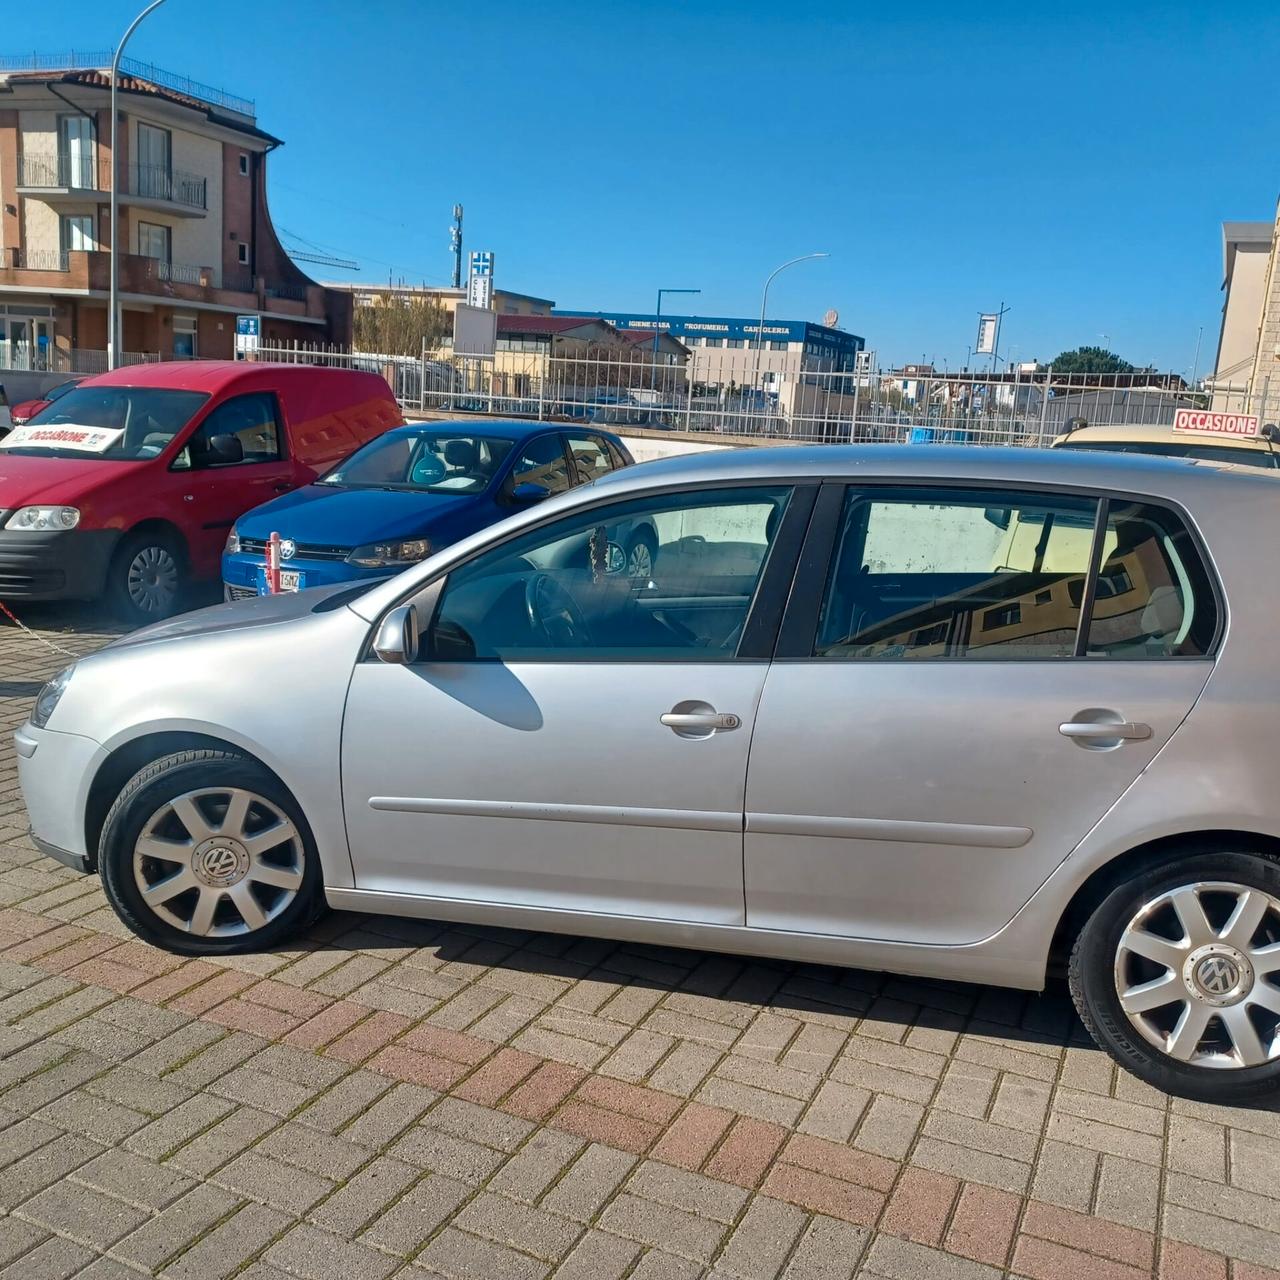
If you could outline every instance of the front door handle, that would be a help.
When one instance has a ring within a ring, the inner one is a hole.
[[[1066,722],[1059,725],[1058,733],[1085,746],[1097,746],[1105,743],[1117,745],[1125,741],[1139,741],[1149,739],[1152,735],[1152,729],[1148,724],[1117,719],[1083,719]]]
[[[285,493],[293,490],[296,486],[291,482],[278,482],[273,486],[276,493]]]
[[[702,732],[735,730],[741,726],[741,718],[734,713],[700,712],[681,712],[671,711],[660,716],[660,723],[674,730]]]

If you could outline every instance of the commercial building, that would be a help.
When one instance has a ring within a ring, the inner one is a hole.
[[[273,229],[267,203],[266,160],[281,141],[258,126],[253,102],[126,59],[118,88],[118,155],[111,155],[109,54],[0,59],[0,367],[92,371],[105,365],[110,245],[118,246],[123,359],[234,356],[238,316],[256,316],[261,342],[351,342],[351,296],[319,286],[292,261]],[[109,201],[113,181],[118,192],[118,226],[111,226]]]
[[[1280,371],[1280,277],[1275,268],[1277,225],[1266,221],[1234,221],[1222,223],[1223,253],[1222,318],[1213,373],[1205,384],[1212,393],[1214,410],[1251,409],[1253,399],[1267,395],[1267,380]],[[1272,334],[1271,349],[1268,353],[1263,333],[1268,328]],[[1280,376],[1275,376],[1275,395],[1280,396]]]
[[[327,287],[350,294],[356,307],[381,305],[389,300],[433,300],[451,315],[459,304],[467,302],[467,289],[444,286],[393,284],[380,285],[367,283],[327,282]],[[500,315],[517,316],[551,316],[555,304],[553,300],[495,288],[492,295],[492,309]]]

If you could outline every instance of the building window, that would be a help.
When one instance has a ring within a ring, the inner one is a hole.
[[[249,172],[249,157],[247,153],[240,152],[239,157],[239,171],[242,176],[248,176]]]
[[[138,251],[140,255],[168,263],[171,259],[170,228],[162,225],[139,222],[138,227]]]
[[[136,167],[135,195],[139,196],[166,200],[172,198],[171,136],[168,130],[139,122],[137,128],[138,161]]]
[[[90,251],[96,248],[93,231],[94,225],[93,214],[84,215],[63,215],[60,220],[60,247],[63,252],[72,251]]]
[[[82,115],[63,115],[58,120],[59,136],[57,185],[84,190],[93,190],[96,186],[93,159],[93,122],[90,117]]]
[[[239,242],[237,251],[238,257],[238,262],[242,265],[249,265],[249,247],[247,243]]]
[[[787,341],[773,340],[768,341],[768,349],[775,351],[785,351],[788,345]]]
[[[744,348],[744,340],[740,339],[727,339],[727,347],[738,349]]]
[[[176,359],[194,359],[197,353],[196,338],[197,325],[195,316],[173,315],[173,354]]]

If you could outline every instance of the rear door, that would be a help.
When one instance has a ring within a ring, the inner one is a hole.
[[[822,493],[775,662],[766,680],[752,744],[746,798],[745,880],[749,926],[915,942],[967,943],[1000,929],[1144,769],[1182,722],[1208,678],[1219,617],[1215,591],[1192,538],[1174,512],[1125,500],[1006,489],[827,488]]]

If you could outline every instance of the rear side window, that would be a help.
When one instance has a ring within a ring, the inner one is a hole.
[[[579,483],[586,483],[608,473],[612,468],[611,460],[602,440],[593,436],[577,436],[569,435],[568,440],[570,452],[574,462]]]
[[[1053,658],[1074,655],[1096,521],[1096,501],[1025,493],[914,491],[869,493],[852,490],[847,494],[840,532],[820,616],[816,657],[881,660]]]
[[[1210,650],[1218,625],[1217,603],[1202,560],[1187,529],[1173,513],[1164,508],[1115,500],[1108,507],[1105,539],[1085,651],[1087,656],[1120,659],[1205,656]]]
[[[818,621],[814,657],[851,660],[1144,659],[1208,655],[1218,630],[1218,607],[1213,587],[1193,538],[1179,517],[1167,508],[1108,498],[1101,523],[1097,499],[1034,493],[944,490],[851,490],[847,492]],[[1102,546],[1094,545],[1101,524]]]

